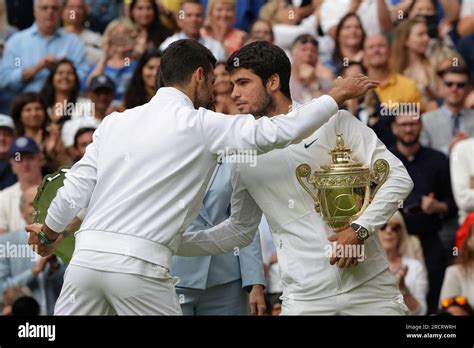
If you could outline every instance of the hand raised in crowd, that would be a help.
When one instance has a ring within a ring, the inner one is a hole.
[[[379,82],[361,74],[357,74],[346,78],[339,78],[335,80],[333,84],[333,88],[327,93],[334,99],[338,105],[342,105],[346,101],[351,99],[358,98],[364,95],[370,90],[375,89],[379,84]]]

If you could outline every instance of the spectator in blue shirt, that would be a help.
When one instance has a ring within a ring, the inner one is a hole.
[[[8,40],[0,66],[0,87],[1,93],[17,94],[23,92],[39,92],[44,84],[49,74],[49,68],[58,60],[65,57],[70,59],[74,64],[79,76],[85,76],[88,70],[84,46],[77,36],[59,29],[59,24],[61,9],[61,0],[35,0],[34,10],[35,23],[29,28],[15,34]]]

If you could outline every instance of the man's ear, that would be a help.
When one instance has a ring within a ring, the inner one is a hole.
[[[193,75],[194,78],[197,84],[205,82],[206,78],[205,73],[203,67],[200,67],[196,69]]]
[[[278,74],[274,74],[270,76],[267,82],[267,86],[268,92],[273,93],[279,90],[280,88],[280,78]]]

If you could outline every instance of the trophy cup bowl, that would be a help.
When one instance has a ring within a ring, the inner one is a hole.
[[[351,150],[345,147],[342,134],[338,134],[336,140],[336,146],[330,153],[332,157],[332,164],[323,166],[312,174],[312,168],[307,164],[302,164],[297,167],[296,172],[297,180],[315,202],[315,210],[322,215],[323,220],[335,231],[348,226],[362,214],[388,176],[390,168],[389,163],[383,159],[375,160],[372,173],[367,165],[351,160]],[[372,191],[372,184],[376,185]]]

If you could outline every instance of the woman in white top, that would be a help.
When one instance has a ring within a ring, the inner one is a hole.
[[[402,215],[397,211],[379,231],[379,237],[387,255],[390,266],[390,271],[396,274],[400,280],[399,287],[404,299],[405,303],[409,309],[411,315],[425,315],[427,310],[426,297],[428,289],[428,282],[426,268],[422,256],[419,242],[415,236],[409,236]]]
[[[440,297],[440,302],[447,298],[459,296],[464,296],[471,307],[474,305],[474,224],[472,224],[468,235],[462,244],[459,255],[456,259],[456,263],[446,269],[445,276]]]

